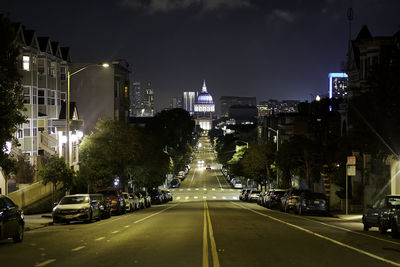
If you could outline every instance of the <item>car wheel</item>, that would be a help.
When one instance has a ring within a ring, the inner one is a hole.
[[[23,240],[24,232],[24,227],[23,223],[19,223],[17,230],[14,236],[13,237],[13,241],[16,243],[21,242]]]
[[[362,220],[363,224],[363,229],[364,231],[368,231],[370,227],[366,222],[366,220],[364,216]]]
[[[400,236],[397,226],[395,219],[393,219],[391,223],[391,234],[393,238],[399,238]]]

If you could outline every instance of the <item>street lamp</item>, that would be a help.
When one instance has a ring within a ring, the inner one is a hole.
[[[279,129],[276,130],[270,127],[268,127],[268,130],[273,131],[275,133],[276,133],[276,150],[278,153],[279,149]],[[277,181],[277,185],[279,185],[279,182],[278,169],[276,165],[276,171]]]
[[[109,63],[103,62],[105,63],[93,64],[88,64],[77,70],[71,73],[70,72],[68,67],[67,78],[67,91],[66,112],[66,134],[67,138],[66,151],[66,160],[67,166],[69,169],[70,165],[70,147],[69,149],[70,143],[70,136],[69,138],[70,130],[70,77],[82,71],[91,66],[101,66],[105,68],[107,68],[110,66]]]

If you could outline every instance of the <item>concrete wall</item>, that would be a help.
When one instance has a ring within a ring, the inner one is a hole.
[[[13,192],[8,195],[8,197],[14,201],[20,208],[23,208],[31,204],[32,204],[41,199],[52,194],[53,186],[52,182],[47,184],[48,185],[44,185],[40,182],[36,182],[28,186]]]

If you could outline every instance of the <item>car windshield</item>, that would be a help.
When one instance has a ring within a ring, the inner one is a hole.
[[[396,196],[398,197],[389,197],[388,199],[388,203],[393,206],[400,206],[400,196]]]
[[[89,197],[87,196],[71,196],[69,197],[63,197],[63,198],[60,202],[60,204],[66,205],[67,204],[76,204],[89,203]]]

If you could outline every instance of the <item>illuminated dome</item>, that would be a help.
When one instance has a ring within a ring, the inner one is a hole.
[[[200,94],[198,95],[197,102],[199,104],[214,104],[212,96],[207,92],[207,88],[205,82],[204,80],[202,90]]]

